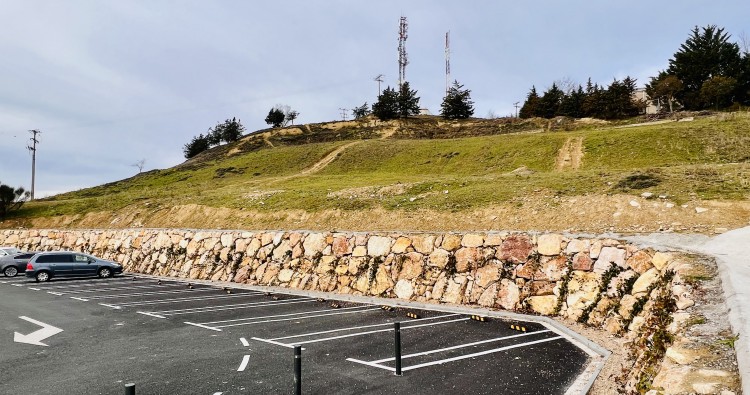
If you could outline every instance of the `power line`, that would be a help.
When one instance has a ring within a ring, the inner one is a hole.
[[[341,112],[341,114],[343,121],[347,121],[347,119],[348,109],[344,108],[339,108],[339,109]]]
[[[31,152],[32,156],[32,177],[31,184],[30,199],[34,201],[35,181],[35,163],[37,147],[39,140],[37,139],[37,135],[41,134],[41,131],[34,129],[29,131],[32,135],[31,139],[30,137],[31,144],[26,147]]]

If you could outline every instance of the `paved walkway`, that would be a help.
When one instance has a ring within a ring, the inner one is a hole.
[[[739,335],[739,339],[735,344],[739,370],[742,380],[743,393],[750,394],[750,227],[745,227],[728,232],[712,238],[701,235],[657,234],[628,238],[638,243],[678,248],[707,254],[715,257],[721,278],[725,296],[730,313],[729,317],[731,326],[734,333]]]

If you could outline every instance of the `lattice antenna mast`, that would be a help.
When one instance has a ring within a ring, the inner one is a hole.
[[[399,56],[399,88],[401,88],[401,85],[406,81],[405,72],[408,61],[405,44],[408,36],[407,34],[408,26],[407,18],[403,16],[400,18],[399,37],[399,44],[398,48]]]
[[[450,66],[450,31],[447,31],[445,37],[445,64],[446,82],[445,80],[446,88],[446,97],[448,93],[450,88],[450,73],[451,75]]]

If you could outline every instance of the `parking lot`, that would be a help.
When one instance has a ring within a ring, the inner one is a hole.
[[[67,279],[38,284],[22,276],[10,278],[0,276],[1,313],[0,364],[4,370],[0,383],[12,393],[58,394],[63,393],[122,393],[125,383],[135,382],[138,394],[177,393],[224,394],[251,393],[293,393],[293,346],[302,345],[302,393],[411,393],[422,394],[472,393],[563,394],[588,367],[591,356],[554,327],[545,324],[402,306],[395,307],[276,292],[250,287],[202,284],[129,275],[108,279]],[[62,330],[41,341],[47,346],[14,342],[14,333],[29,334],[41,328],[42,323]],[[401,322],[402,376],[395,376],[394,322]]]

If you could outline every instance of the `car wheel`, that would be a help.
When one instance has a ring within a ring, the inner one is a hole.
[[[18,272],[17,268],[13,266],[8,266],[4,271],[4,275],[7,277],[15,277],[18,273]]]
[[[36,274],[35,278],[37,282],[46,282],[50,280],[50,276],[48,272],[45,271],[41,271]]]
[[[98,274],[100,278],[108,278],[112,276],[112,272],[111,269],[105,267],[100,269]]]

